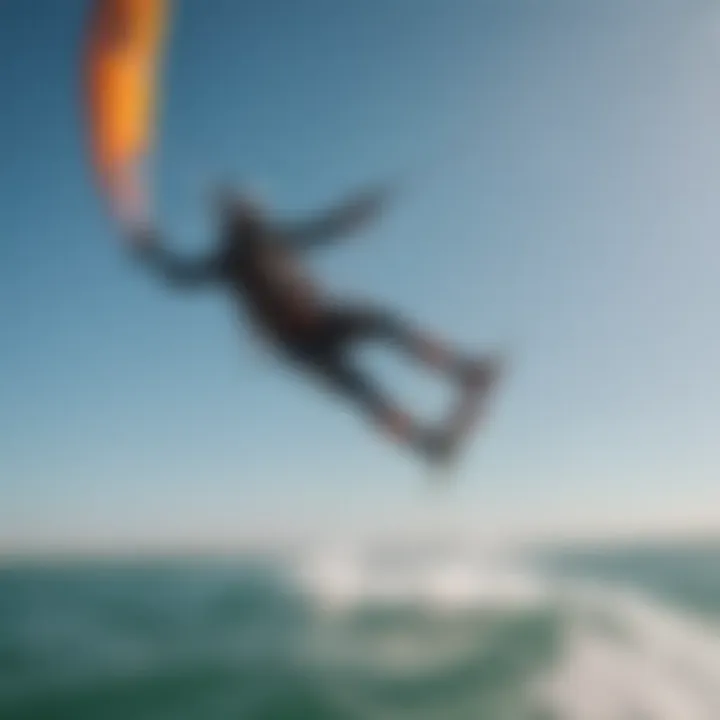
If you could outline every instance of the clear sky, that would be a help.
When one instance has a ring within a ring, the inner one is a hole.
[[[174,295],[126,259],[90,183],[79,93],[79,55],[88,2],[78,0],[1,0],[0,15],[0,544],[6,547],[167,542],[231,544],[245,537],[278,537],[313,531],[385,532],[438,521],[471,531],[502,527],[714,522],[720,519],[720,281],[720,6],[704,0],[503,1],[459,0],[187,0],[178,3],[167,58],[156,167],[157,213],[178,247],[200,248],[211,240],[204,193],[212,179],[228,175],[255,187],[285,215],[309,213],[359,185],[408,166],[420,168],[414,184],[384,220],[366,234],[317,258],[315,269],[332,291],[380,299],[470,349],[508,342],[517,350],[516,363],[487,432],[470,449],[454,490],[443,497],[427,493],[423,469],[375,436],[341,406],[279,369],[252,344],[231,305],[219,294]],[[368,358],[391,389],[423,411],[436,406],[436,384],[383,357]]]

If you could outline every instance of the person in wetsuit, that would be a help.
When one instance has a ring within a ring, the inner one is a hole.
[[[389,197],[385,189],[371,189],[348,199],[320,217],[297,223],[275,224],[252,200],[223,187],[216,196],[221,218],[220,243],[206,256],[193,259],[183,258],[169,249],[151,227],[134,232],[133,238],[136,254],[144,263],[174,286],[185,288],[215,283],[226,285],[246,308],[256,329],[292,363],[322,380],[329,388],[352,402],[387,433],[419,452],[426,460],[439,462],[449,458],[455,439],[452,427],[426,428],[396,407],[352,361],[352,348],[357,341],[374,340],[390,343],[413,358],[445,373],[458,384],[463,393],[491,380],[492,362],[461,357],[384,309],[363,304],[339,304],[323,297],[318,288],[302,271],[300,260],[303,254],[357,230],[379,214]]]

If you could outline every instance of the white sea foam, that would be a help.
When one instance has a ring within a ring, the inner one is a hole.
[[[459,555],[389,563],[354,553],[337,553],[311,558],[301,569],[299,579],[324,608],[340,611],[375,602],[419,605],[441,612],[493,609],[517,612],[540,608],[560,610],[564,619],[562,652],[556,665],[528,691],[560,720],[720,720],[720,633],[710,623],[666,606],[634,590],[597,583],[551,580],[510,562]]]
[[[314,558],[301,566],[299,580],[325,608],[347,609],[371,602],[423,605],[438,610],[452,610],[488,608],[524,608],[547,601],[547,589],[533,575],[506,562],[501,563],[488,559],[458,556],[439,559],[430,557],[389,563],[378,559],[366,558],[359,554],[336,552]]]
[[[720,635],[710,624],[668,609],[656,602],[634,592],[594,586],[590,593],[586,587],[570,593],[572,613],[565,639],[565,646],[561,661],[540,688],[540,696],[562,720],[633,720],[638,717],[649,720],[718,720],[720,716]],[[613,632],[607,630],[607,622],[612,623]]]

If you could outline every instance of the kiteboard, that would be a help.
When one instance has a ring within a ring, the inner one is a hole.
[[[435,469],[439,471],[441,476],[447,478],[457,466],[463,452],[472,436],[476,433],[487,418],[491,405],[500,384],[506,373],[507,363],[505,357],[490,357],[484,363],[483,372],[477,381],[463,386],[459,401],[447,420],[443,429],[448,446],[441,462],[436,464]]]

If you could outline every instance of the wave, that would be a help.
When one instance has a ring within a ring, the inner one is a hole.
[[[720,719],[720,636],[714,623],[665,604],[640,588],[603,581],[591,581],[545,575],[520,562],[463,556],[388,564],[357,554],[332,554],[313,559],[300,571],[300,580],[322,608],[333,613],[355,613],[371,607],[415,607],[434,614],[501,614],[520,623],[533,612],[556,618],[557,637],[552,661],[514,691],[528,698],[526,712],[546,713],[559,720],[705,720]]]
[[[252,720],[481,720],[636,720],[717,720],[720,716],[720,638],[713,621],[675,603],[676,593],[665,598],[628,579],[588,579],[558,572],[518,556],[451,550],[378,551],[333,549],[281,562],[174,563],[170,566],[67,568],[20,570],[0,575],[0,716],[9,720],[71,717],[75,720],[113,720],[117,718],[193,720],[236,717]]]

